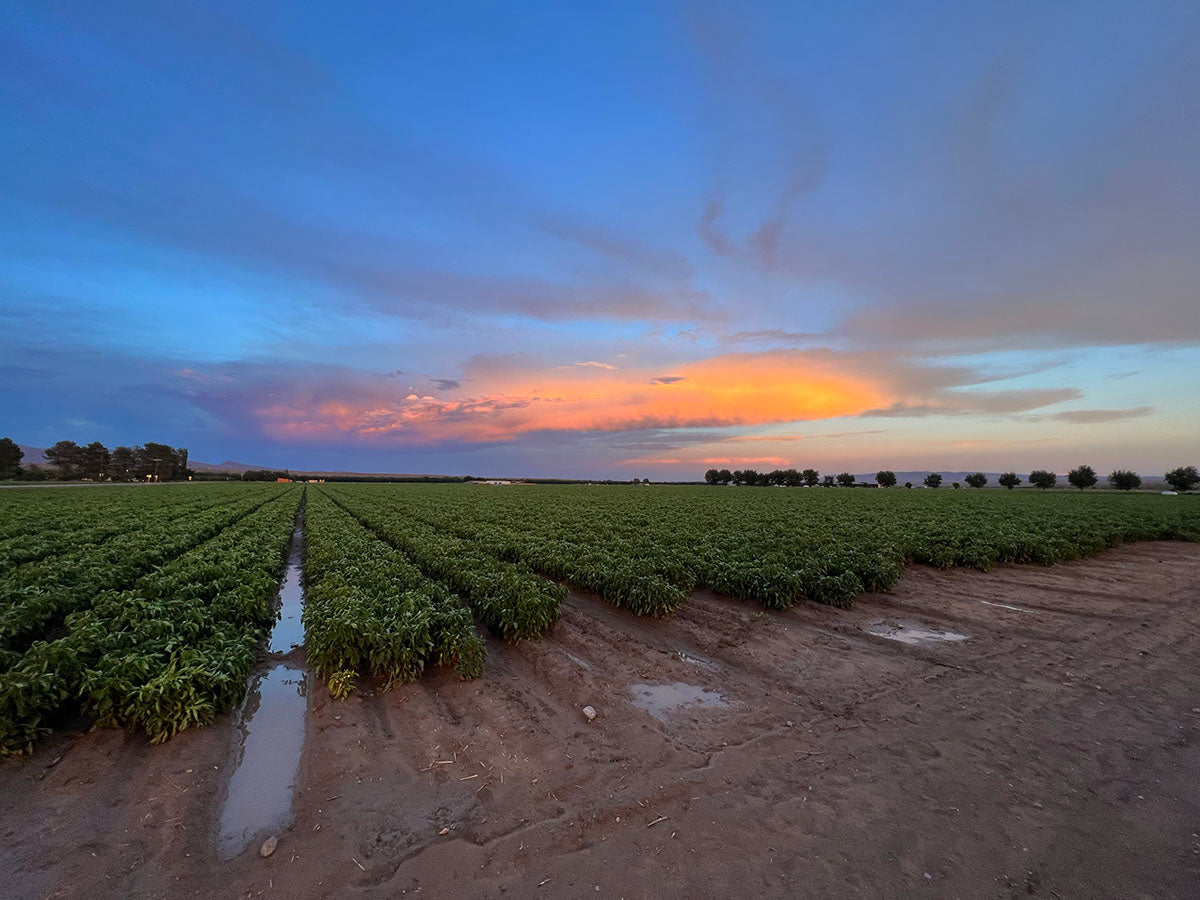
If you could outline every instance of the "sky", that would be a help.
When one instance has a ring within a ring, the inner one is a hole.
[[[1152,475],[1200,457],[1200,5],[1193,2],[971,3],[523,3],[380,4],[39,2],[0,7],[0,433],[37,447],[65,440],[186,445],[193,459],[308,469],[491,475],[696,479],[708,468],[814,467],[823,471],[1132,468]]]

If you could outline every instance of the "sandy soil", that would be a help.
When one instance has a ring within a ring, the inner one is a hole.
[[[572,596],[562,621],[544,640],[511,647],[492,642],[486,678],[469,684],[439,674],[388,693],[369,692],[338,704],[316,683],[309,692],[306,741],[292,820],[271,859],[258,858],[258,843],[228,862],[215,851],[219,810],[230,768],[234,716],[158,747],[113,731],[59,736],[33,757],[0,766],[3,895],[11,897],[341,896],[520,897],[585,896],[1196,897],[1200,890],[1200,546],[1160,543],[1118,548],[1095,559],[1049,568],[1009,566],[990,573],[912,569],[892,594],[863,597],[850,612],[808,605],[778,616],[737,601],[699,593],[673,620],[643,621],[587,596]],[[906,634],[913,627],[967,638],[906,643],[870,632]],[[693,699],[675,710],[644,709],[648,699]],[[580,710],[589,703],[599,714],[589,725]]]

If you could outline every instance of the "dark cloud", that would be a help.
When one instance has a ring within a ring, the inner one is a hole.
[[[992,392],[946,391],[933,400],[914,403],[900,401],[884,408],[866,410],[860,417],[904,418],[934,416],[957,416],[975,414],[1011,414],[1039,408],[1081,397],[1083,392],[1074,388],[1049,388],[1045,389],[1027,389]]]
[[[686,380],[686,376],[659,376],[648,382],[651,384],[658,384],[667,385],[681,382]]]
[[[461,381],[457,379],[443,378],[431,378],[430,381],[438,388],[442,390],[449,390],[461,388]]]

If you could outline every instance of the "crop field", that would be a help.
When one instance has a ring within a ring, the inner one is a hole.
[[[891,589],[908,564],[985,569],[1006,562],[1048,564],[1090,555],[1124,542],[1148,540],[1200,541],[1200,504],[1195,497],[1105,493],[790,489],[768,490],[709,487],[403,485],[399,484],[236,485],[4,491],[0,498],[0,750],[24,752],[58,723],[75,720],[140,729],[156,742],[232,708],[242,697],[260,645],[275,618],[274,604],[300,502],[304,500],[305,655],[337,698],[353,692],[358,676],[378,676],[388,685],[413,680],[430,666],[446,666],[465,679],[486,671],[484,629],[505,643],[536,639],[558,622],[570,588],[642,616],[671,616],[700,588],[778,611],[809,601],[847,609],[861,593]]]

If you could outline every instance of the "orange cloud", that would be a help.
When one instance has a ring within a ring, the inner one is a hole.
[[[660,369],[610,368],[590,363],[565,367],[533,367],[511,359],[487,357],[471,360],[464,372],[478,394],[468,398],[443,399],[406,392],[376,382],[347,384],[334,389],[338,396],[297,397],[255,408],[255,415],[270,435],[287,438],[322,437],[337,434],[420,443],[454,440],[481,442],[504,440],[535,431],[612,431],[643,428],[710,427],[760,424],[854,415],[896,400],[879,379],[856,372],[848,360],[830,352],[780,351],[728,354],[673,367],[671,377],[664,378]]]

